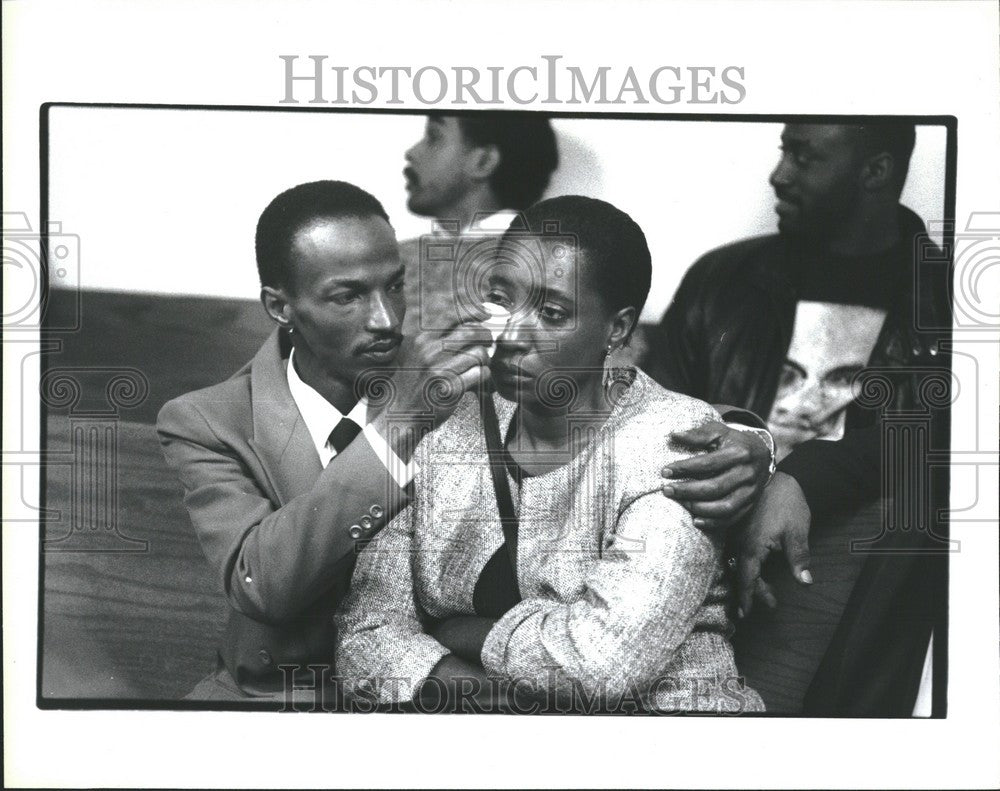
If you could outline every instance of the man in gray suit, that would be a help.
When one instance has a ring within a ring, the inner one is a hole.
[[[277,327],[251,362],[223,383],[177,398],[164,406],[156,423],[166,458],[183,483],[186,505],[205,554],[219,578],[230,605],[216,672],[201,682],[189,698],[217,700],[277,699],[292,686],[323,690],[332,672],[333,612],[347,589],[359,544],[374,536],[408,501],[412,452],[421,434],[448,416],[461,393],[480,383],[490,334],[475,326],[420,334],[402,344],[403,276],[395,235],[381,204],[365,191],[344,182],[323,181],[296,186],[275,198],[260,217],[255,240],[263,306]],[[453,397],[428,403],[424,395],[435,378],[454,387]]]

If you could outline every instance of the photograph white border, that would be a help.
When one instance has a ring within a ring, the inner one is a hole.
[[[668,112],[954,115],[958,120],[957,231],[976,213],[1000,210],[997,9],[994,2],[773,2],[767,3],[519,2],[460,5],[442,0],[339,4],[307,2],[61,2],[4,0],[4,209],[39,220],[39,106],[48,101],[278,106],[283,92],[281,54],[325,54],[341,65],[519,65],[556,52],[583,68],[630,65],[647,73],[661,65],[743,65],[747,97],[735,106],[671,105]],[[952,479],[952,531],[963,547],[951,564],[949,707],[945,721],[885,721],[773,719],[510,717],[422,719],[389,715],[317,717],[225,712],[41,711],[35,706],[38,536],[22,503],[37,476],[4,473],[3,577],[5,784],[23,786],[421,786],[928,787],[997,786],[1000,733],[996,474],[997,354],[1000,330],[987,322],[955,327],[955,348],[976,358],[981,415],[955,409],[951,447],[970,467]],[[37,362],[30,334],[4,338],[4,461],[29,458],[38,423]],[[980,305],[999,304],[995,266],[981,275]],[[651,113],[655,106],[606,108]],[[959,301],[977,297],[958,289]]]

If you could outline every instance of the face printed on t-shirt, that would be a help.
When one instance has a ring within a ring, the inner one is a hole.
[[[855,375],[867,365],[885,317],[885,311],[864,306],[802,301],[797,306],[793,337],[781,375],[768,426],[775,440],[778,460],[784,458],[797,444],[813,438],[838,439],[843,436],[845,411],[855,394],[852,384]]]

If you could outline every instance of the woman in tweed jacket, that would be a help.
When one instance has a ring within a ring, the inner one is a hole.
[[[350,593],[338,614],[337,672],[346,679],[366,679],[382,703],[407,701],[433,690],[453,690],[460,679],[483,701],[488,679],[514,681],[517,692],[532,692],[578,710],[598,705],[614,711],[626,700],[656,711],[742,712],[763,710],[759,696],[743,684],[733,661],[721,535],[698,531],[684,507],[662,495],[661,468],[687,455],[668,436],[719,417],[708,404],[663,389],[641,372],[613,375],[608,358],[628,340],[648,293],[651,267],[643,231],[624,213],[603,201],[567,195],[539,203],[525,214],[530,227],[539,230],[558,222],[561,236],[506,234],[505,246],[522,252],[501,257],[487,279],[486,298],[512,312],[490,367],[498,394],[492,397],[505,447],[506,473],[517,515],[516,552],[507,549],[491,473],[479,402],[470,394],[444,425],[427,437],[418,450],[414,500],[359,557]]]

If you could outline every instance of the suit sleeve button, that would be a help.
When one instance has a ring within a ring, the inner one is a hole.
[[[384,510],[381,506],[376,504],[371,506],[369,510],[370,515],[375,519],[381,518],[384,514]]]
[[[365,515],[360,520],[360,526],[363,530],[368,531],[372,529],[373,525],[373,521],[372,517]]]
[[[262,649],[258,653],[258,657],[262,665],[268,666],[272,664],[272,658],[270,654],[267,650]]]
[[[362,535],[362,528],[358,525],[352,525],[349,529],[349,535],[354,539],[359,539]]]

